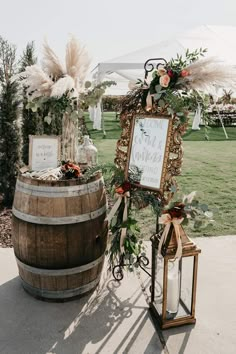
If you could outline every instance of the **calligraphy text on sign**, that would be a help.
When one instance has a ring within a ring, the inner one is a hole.
[[[161,185],[161,180],[163,165],[165,154],[166,143],[168,132],[169,120],[161,118],[137,118],[135,122],[133,133],[132,143],[130,152],[129,171],[137,171],[138,178],[137,182],[144,186],[160,189]]]
[[[48,168],[56,168],[58,164],[58,158],[59,158],[58,154],[59,146],[58,147],[59,142],[58,139],[48,138],[41,138],[33,137],[32,142],[32,167],[31,165],[32,170],[42,170]]]

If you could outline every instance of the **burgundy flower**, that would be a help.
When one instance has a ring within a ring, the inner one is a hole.
[[[130,182],[125,181],[122,185],[122,187],[124,191],[125,192],[129,191],[131,189],[131,185]]]
[[[166,214],[166,213],[170,214],[170,215],[172,219],[175,218],[181,218],[185,216],[185,212],[184,209],[185,205],[182,203],[176,203],[176,205],[170,209],[169,209],[163,212]]]
[[[171,69],[167,71],[168,76],[171,78],[175,77],[174,76],[174,73]]]

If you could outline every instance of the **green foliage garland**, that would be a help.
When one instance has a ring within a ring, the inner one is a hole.
[[[26,108],[28,103],[28,97],[24,88],[23,94],[23,98],[22,119],[22,137],[23,141],[22,152],[22,159],[25,164],[28,165],[29,153],[29,135],[35,135],[40,127],[40,125],[38,121],[38,117],[37,113],[30,110]],[[35,64],[37,60],[34,54],[35,49],[34,48],[34,41],[27,44],[20,61],[20,72],[24,71],[27,66]]]

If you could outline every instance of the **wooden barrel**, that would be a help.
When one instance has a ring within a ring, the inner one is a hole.
[[[45,181],[19,176],[17,180],[13,208],[13,242],[16,259],[24,288],[33,295],[40,298],[59,300],[67,299],[87,293],[96,287],[99,281],[103,265],[107,239],[107,225],[105,221],[107,207],[105,190],[102,175],[99,173],[86,182],[81,179],[58,181]]]

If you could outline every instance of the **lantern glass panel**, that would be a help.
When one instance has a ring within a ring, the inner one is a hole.
[[[166,308],[166,315],[165,313],[166,320],[171,320],[176,318],[189,316],[191,313],[192,293],[193,277],[193,265],[194,257],[183,257],[179,260],[168,259],[167,266],[167,285]],[[164,277],[163,279],[164,271],[164,259],[162,256],[158,255],[156,259],[155,283],[154,304],[157,311],[160,316],[163,317],[162,311],[163,309],[163,293]]]
[[[194,257],[183,257],[178,261],[179,265],[179,277],[178,279],[179,283],[179,287],[177,281],[177,274],[176,269],[171,277],[169,271],[167,278],[168,279],[167,284],[167,304],[166,319],[176,319],[182,317],[190,316],[191,314],[192,293],[193,275],[193,263]],[[169,297],[169,304],[175,309],[178,300],[178,308],[177,312],[171,311],[168,307],[168,299]],[[169,259],[168,264],[171,262]]]
[[[181,260],[182,265],[182,269],[181,274],[182,274],[181,279],[181,292],[180,303],[182,311],[181,315],[183,316],[189,315],[191,314],[192,298],[193,278],[194,258],[193,256],[190,256],[186,257],[182,257],[182,262]]]
[[[161,255],[157,255],[156,260],[155,278],[155,282],[154,303],[158,313],[160,314],[158,315],[162,315],[162,311],[163,293],[163,284],[164,264],[164,259]]]

